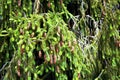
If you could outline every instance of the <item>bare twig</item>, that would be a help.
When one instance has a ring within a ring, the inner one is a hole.
[[[5,68],[8,63],[7,61],[2,67],[0,70],[1,73]]]

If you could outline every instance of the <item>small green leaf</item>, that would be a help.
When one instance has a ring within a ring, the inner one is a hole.
[[[25,47],[24,43],[22,46],[23,50]]]
[[[14,37],[11,37],[11,41],[13,42],[15,40]]]
[[[5,9],[7,9],[7,5],[5,5]]]
[[[26,46],[26,51],[29,51],[29,46]]]
[[[29,75],[28,80],[31,80],[31,77]]]
[[[28,55],[28,57],[32,57],[32,52],[29,52]]]
[[[22,39],[25,37],[21,35],[20,34],[19,38]]]
[[[49,71],[46,67],[45,71],[48,72]]]
[[[31,44],[29,44],[30,48],[33,49],[33,45]]]
[[[23,40],[20,40],[20,41],[16,43],[19,45],[23,43]]]
[[[114,29],[113,28],[111,24],[110,26],[110,30]]]
[[[11,4],[11,0],[7,0],[7,4]]]

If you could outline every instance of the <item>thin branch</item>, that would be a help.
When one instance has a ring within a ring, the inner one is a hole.
[[[2,67],[0,70],[0,72],[2,72],[8,63],[7,61]]]

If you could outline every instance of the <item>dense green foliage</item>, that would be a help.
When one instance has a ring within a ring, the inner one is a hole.
[[[119,33],[120,25],[120,0],[0,0],[0,58],[0,79],[3,80],[19,80],[17,79],[24,80],[61,80],[119,80],[120,78],[120,32]]]

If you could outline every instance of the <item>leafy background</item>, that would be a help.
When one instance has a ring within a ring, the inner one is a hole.
[[[0,0],[0,58],[0,79],[3,80],[18,80],[16,79],[25,80],[82,80],[119,80],[120,78],[120,47],[120,10],[119,12],[120,6],[120,1],[118,0],[61,0]]]

